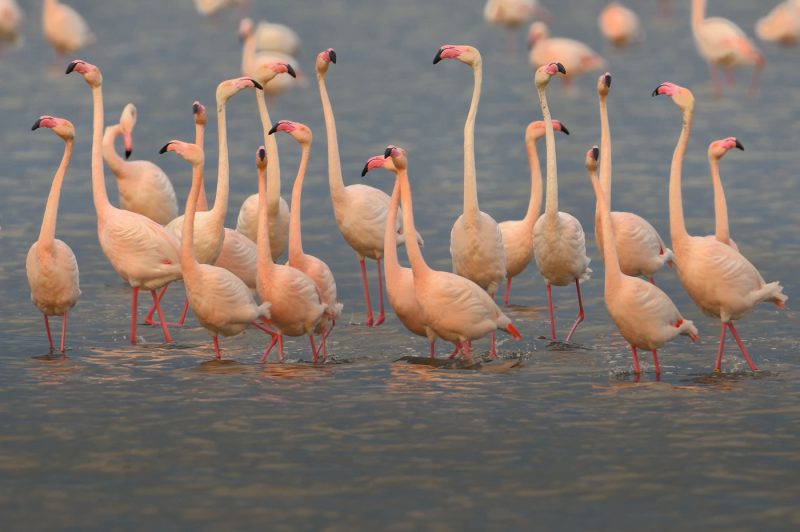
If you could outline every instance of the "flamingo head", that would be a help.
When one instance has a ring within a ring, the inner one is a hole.
[[[295,69],[288,63],[277,61],[271,61],[269,62],[262,62],[258,64],[255,77],[263,84],[266,84],[280,74],[288,74],[295,79],[297,76]]]
[[[533,143],[545,136],[546,130],[545,122],[540,120],[532,122],[527,126],[525,136],[526,145],[527,144]],[[552,120],[554,131],[559,131],[569,136],[570,133],[566,126],[558,120]]]
[[[744,151],[744,147],[736,137],[728,137],[727,138],[714,141],[709,145],[708,152],[708,156],[709,160],[715,159],[718,160],[722,158],[728,151],[734,148]]]
[[[35,130],[42,127],[51,129],[56,135],[66,141],[70,141],[74,139],[75,131],[74,125],[68,120],[48,115],[42,115],[32,126],[31,130]]]
[[[262,145],[257,149],[256,156],[256,166],[258,170],[262,172],[266,170],[268,162],[267,156],[267,152],[266,147]]]
[[[612,76],[608,71],[604,74],[598,77],[597,90],[599,96],[603,97],[607,96],[610,90],[612,80]]]
[[[537,87],[542,88],[546,87],[552,77],[560,73],[566,75],[567,72],[563,64],[559,62],[554,62],[540,66],[535,73],[534,80]]]
[[[691,91],[688,89],[670,82],[663,82],[652,91],[652,96],[663,95],[671,97],[676,105],[683,111],[692,111],[694,108],[694,97]]]
[[[326,73],[331,63],[337,63],[337,54],[333,48],[329,48],[324,50],[318,54],[316,60],[316,65],[315,63],[317,74],[321,76]]]
[[[394,165],[393,159],[382,154],[371,157],[366,163],[362,171],[362,177],[366,175],[369,171],[378,168],[382,168],[387,170],[391,172],[396,172],[396,169]]]
[[[528,31],[528,44],[531,49],[534,45],[535,47],[536,42],[540,40],[547,39],[549,36],[549,30],[548,25],[541,21],[536,21],[531,24]]]
[[[404,170],[407,166],[407,162],[406,151],[402,148],[392,145],[388,145],[384,153],[384,158],[391,158],[394,165],[397,170]]]
[[[206,126],[207,122],[207,115],[206,108],[198,101],[194,101],[193,106],[194,121],[196,125]]]
[[[443,45],[437,52],[437,53],[433,60],[433,64],[436,64],[445,59],[456,59],[466,64],[473,66],[479,65],[481,62],[481,54],[475,47],[467,45]]]
[[[219,84],[216,91],[216,99],[218,104],[227,102],[227,100],[240,91],[247,88],[255,88],[263,91],[263,86],[258,82],[252,78],[248,77],[241,77],[224,81]]]
[[[120,117],[119,124],[120,130],[123,136],[125,149],[125,158],[128,159],[132,152],[133,147],[132,138],[132,134],[137,118],[137,109],[133,103],[129,103],[124,107]]]
[[[204,152],[202,148],[196,144],[184,142],[182,141],[173,139],[164,145],[159,151],[159,153],[174,152],[181,156],[185,160],[194,166],[201,166],[204,162]]]
[[[594,174],[597,170],[600,153],[598,146],[595,145],[587,151],[585,161],[585,166],[587,170],[590,174]]]
[[[66,74],[71,74],[74,70],[82,75],[89,86],[93,88],[100,87],[102,84],[102,74],[99,68],[94,65],[77,59],[70,62],[66,69]]]
[[[248,18],[242,18],[239,24],[238,35],[240,40],[244,41],[252,35],[254,26],[252,19]]]
[[[308,126],[302,123],[285,120],[281,120],[275,123],[268,133],[271,135],[278,131],[285,132],[301,145],[310,145],[313,139],[312,131]]]

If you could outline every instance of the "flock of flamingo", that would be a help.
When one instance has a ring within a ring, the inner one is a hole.
[[[91,89],[93,108],[91,175],[99,244],[114,269],[132,288],[130,342],[137,344],[139,290],[149,290],[153,302],[144,322],[160,327],[168,344],[172,335],[160,304],[170,283],[183,280],[186,301],[177,325],[183,325],[189,309],[212,337],[216,359],[221,358],[218,336],[233,336],[252,326],[271,337],[260,360],[264,362],[276,344],[281,362],[284,358],[284,336],[309,336],[313,362],[327,360],[326,341],[342,313],[332,269],[321,259],[303,251],[301,197],[313,136],[307,124],[285,120],[271,122],[265,93],[272,84],[287,88],[280,80],[296,78],[294,65],[280,56],[255,52],[253,22],[246,18],[239,27],[244,43],[243,77],[222,81],[216,89],[218,167],[215,200],[209,207],[204,184],[204,135],[207,119],[205,106],[194,101],[195,142],[170,139],[160,151],[176,153],[192,167],[192,182],[183,215],[179,216],[175,190],[164,172],[151,161],[130,161],[137,108],[128,103],[116,124],[105,127],[101,68],[81,60],[70,61],[65,73],[79,73]],[[499,329],[520,340],[520,332],[493,299],[503,283],[507,305],[512,282],[534,260],[546,284],[551,339],[558,339],[551,287],[575,286],[579,313],[563,340],[568,344],[585,316],[580,285],[591,277],[583,227],[576,217],[559,210],[555,131],[570,134],[566,126],[552,118],[545,91],[553,77],[566,78],[603,65],[602,59],[576,41],[564,44],[548,38],[546,26],[536,21],[532,27],[534,82],[544,120],[531,121],[525,133],[531,183],[529,206],[523,219],[499,222],[479,208],[475,162],[474,131],[482,84],[482,57],[473,45],[443,45],[435,54],[433,64],[452,59],[470,66],[475,80],[464,130],[464,208],[451,230],[452,273],[430,268],[422,254],[422,239],[416,231],[407,151],[393,144],[366,161],[361,177],[380,167],[395,177],[392,195],[362,183],[344,185],[335,120],[325,76],[338,57],[331,47],[317,54],[315,67],[326,131],[330,193],[337,226],[359,260],[368,327],[384,322],[383,275],[390,306],[406,329],[428,340],[432,359],[437,338],[453,344],[452,358],[472,359],[472,341],[491,336],[490,358],[496,357],[494,332]],[[704,314],[720,319],[721,331],[714,370],[719,371],[728,330],[753,372],[757,369],[734,325],[762,302],[771,302],[782,309],[787,298],[778,282],[767,283],[730,238],[726,204],[718,162],[730,149],[745,149],[734,136],[715,141],[707,149],[713,184],[716,229],[713,235],[691,236],[685,228],[681,192],[681,166],[689,144],[695,100],[691,90],[670,82],[660,83],[651,94],[669,96],[682,114],[682,127],[672,159],[669,182],[670,250],[650,222],[632,212],[611,211],[612,147],[607,102],[613,83],[608,71],[597,78],[601,141],[586,152],[585,167],[596,197],[595,238],[605,269],[605,304],[612,319],[631,348],[635,375],[641,372],[637,350],[651,350],[655,375],[659,375],[658,349],[681,334],[696,340],[697,328],[681,314],[668,295],[655,284],[654,275],[666,265],[676,269],[681,285]],[[54,348],[48,317],[62,316],[60,352],[65,353],[67,314],[80,298],[78,262],[68,245],[54,236],[61,188],[70,160],[76,128],[65,118],[42,115],[32,127],[50,129],[65,142],[64,153],[52,182],[39,237],[29,250],[26,263],[32,301],[43,314],[50,349]],[[239,92],[254,90],[265,141],[255,153],[258,192],[243,202],[235,231],[224,226],[228,207],[229,173],[226,106]],[[716,67],[729,69],[744,63],[763,67],[763,57],[741,31],[726,19],[705,18],[705,0],[693,0],[692,25],[700,52]],[[276,133],[290,135],[300,146],[300,161],[289,206],[281,197]],[[377,261],[379,313],[373,316],[365,259]],[[105,188],[104,162],[117,178],[120,208],[113,205]],[[499,18],[512,0],[489,0],[485,15]],[[546,183],[544,191],[536,143],[544,136],[546,148]],[[401,266],[396,248],[404,243],[411,268]],[[117,153],[114,140],[123,136],[125,157]],[[532,9],[542,9],[533,0],[513,0]],[[719,35],[732,25],[737,32],[725,39]],[[728,55],[719,55],[723,41],[731,46]],[[275,262],[288,248],[288,263]],[[616,19],[604,11],[600,22]],[[45,6],[60,6],[56,0],[45,0]],[[64,45],[58,52],[71,53],[75,50]],[[91,36],[84,22],[78,30]]]

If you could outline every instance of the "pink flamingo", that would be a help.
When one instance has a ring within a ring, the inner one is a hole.
[[[529,62],[535,69],[556,62],[563,64],[567,73],[564,78],[565,85],[569,87],[574,78],[588,71],[601,69],[605,68],[606,61],[587,45],[575,39],[550,37],[549,27],[544,22],[534,22],[529,29],[528,41],[530,46]]]
[[[585,164],[595,193],[599,216],[608,245],[604,248],[605,280],[604,297],[607,309],[622,335],[631,347],[635,374],[640,375],[640,369],[637,348],[646,349],[652,351],[656,376],[660,375],[657,349],[679,335],[687,335],[695,342],[697,338],[697,330],[691,321],[685,320],[669,297],[660,289],[654,285],[634,276],[629,276],[622,271],[617,256],[618,247],[615,243],[615,231],[612,224],[606,191],[604,191],[597,175],[597,160],[601,151],[595,146],[587,152]]]
[[[708,151],[708,158],[713,185],[714,193],[715,225],[715,235],[709,237],[731,246],[734,249],[738,251],[738,247],[734,241],[730,237],[726,200],[724,191],[720,176],[719,167],[720,159],[731,149],[736,148],[743,151],[744,149],[743,145],[733,136],[710,143]]]
[[[690,236],[685,228],[681,190],[682,164],[691,131],[695,97],[688,89],[665,81],[655,89],[652,95],[669,95],[683,113],[682,130],[674,152],[671,166],[669,192],[670,216],[670,230],[678,276],[683,287],[704,314],[721,319],[722,325],[719,348],[715,366],[716,371],[720,370],[726,330],[730,330],[748,364],[753,371],[757,370],[744,345],[733,323],[750,313],[759,302],[771,301],[781,309],[788,298],[778,282],[766,283],[756,268],[742,255],[730,246],[712,238]]]
[[[93,132],[91,169],[93,198],[98,220],[98,235],[101,248],[115,270],[132,288],[131,344],[137,344],[137,307],[138,291],[142,287],[150,291],[156,307],[166,343],[171,343],[171,337],[161,311],[156,290],[182,277],[181,273],[178,241],[159,224],[140,214],[114,207],[109,201],[105,185],[101,147],[104,115],[102,87],[102,74],[99,68],[82,60],[73,60],[66,69],[66,74],[76,71],[82,75],[92,91],[93,103]]]
[[[24,14],[16,0],[0,0],[0,54],[5,48],[6,43],[13,45],[21,41],[22,25],[24,18]]]
[[[60,352],[64,355],[68,311],[76,304],[81,294],[79,283],[79,271],[77,261],[71,248],[63,241],[55,238],[58,209],[63,180],[68,168],[72,152],[75,130],[73,124],[68,120],[43,114],[32,126],[32,131],[44,126],[50,129],[65,142],[64,152],[51,186],[38,239],[29,249],[26,261],[26,270],[31,293],[31,300],[44,316],[45,326],[51,353],[54,349],[48,316],[62,316],[62,326]]]
[[[614,228],[616,245],[616,253],[621,270],[627,276],[644,276],[654,283],[653,275],[666,264],[672,265],[673,253],[665,244],[655,228],[643,218],[633,213],[628,212],[612,211],[611,221]],[[612,147],[606,100],[610,89],[612,79],[609,73],[599,76],[597,87],[600,111],[601,134],[600,180],[607,204],[611,206],[612,170]],[[602,225],[600,221],[600,210],[598,205],[595,216],[595,235],[599,253],[603,257],[604,243]]]
[[[71,7],[56,0],[44,0],[42,20],[44,36],[57,54],[57,60],[60,64],[62,56],[74,54],[78,49],[91,45],[96,42],[96,38],[81,15]]]
[[[453,273],[433,270],[427,264],[422,256],[418,242],[414,239],[406,239],[406,246],[413,274],[415,296],[423,314],[427,326],[435,336],[429,335],[429,339],[440,337],[461,347],[465,360],[471,360],[471,342],[481,338],[498,329],[505,330],[517,340],[521,339],[521,335],[508,317],[502,312],[483,288],[467,278]],[[405,150],[391,145],[385,150],[385,157],[391,157],[397,172],[403,209],[404,226],[409,233],[415,232],[411,191],[407,171],[407,159]]]
[[[715,92],[718,96],[722,94],[722,84],[717,72],[718,68],[724,68],[732,82],[732,68],[744,66],[755,66],[750,91],[753,95],[757,89],[758,77],[765,64],[764,56],[742,29],[730,20],[719,17],[706,18],[706,0],[692,0],[692,6],[691,25],[696,47],[701,56],[709,63]]]
[[[269,319],[270,315],[268,302],[257,305],[249,288],[237,277],[226,269],[198,262],[194,255],[194,227],[196,207],[202,185],[204,155],[201,147],[172,139],[159,152],[163,153],[170,151],[175,152],[192,165],[193,171],[192,185],[187,201],[183,221],[182,239],[180,260],[187,297],[193,312],[202,326],[208,330],[212,335],[216,359],[221,360],[218,335],[231,336],[239,334],[252,323],[266,331],[267,329],[254,321],[260,319]],[[225,81],[226,86],[222,90],[222,97],[226,100],[240,90],[239,84],[255,81],[246,78],[245,82],[237,79],[235,85]],[[225,108],[223,102],[219,107]]]
[[[257,37],[252,20],[249,18],[245,18],[240,21],[239,36],[243,43],[242,56],[242,75],[255,78],[265,87],[265,91],[272,97],[298,85],[297,80],[293,77],[281,77],[268,84],[266,79],[262,75],[269,72],[263,68],[264,64],[279,62],[291,64],[297,64],[297,60],[290,54],[282,50],[256,50],[256,43]]]
[[[552,77],[558,73],[566,74],[565,67],[560,63],[551,63],[538,68],[534,77],[546,128],[547,168],[546,197],[545,212],[539,218],[534,226],[533,239],[534,255],[539,271],[546,281],[552,340],[556,341],[556,331],[551,289],[552,285],[566,286],[574,282],[576,287],[579,309],[577,318],[564,341],[569,343],[578,326],[584,319],[580,282],[589,279],[591,271],[585,247],[585,234],[579,221],[571,215],[558,210],[558,194],[557,171],[554,129],[545,93],[545,89]]]
[[[549,11],[540,4],[538,0],[487,0],[483,11],[484,19],[491,25],[503,26],[507,33],[508,51],[514,51],[514,31],[523,24],[530,22],[533,18],[546,19],[550,17]]]
[[[103,158],[115,176],[119,193],[120,208],[141,214],[162,225],[167,224],[178,215],[178,206],[175,192],[172,184],[163,170],[151,161],[143,160],[128,161],[133,149],[132,133],[137,119],[137,111],[133,103],[128,103],[123,110],[118,124],[107,127],[103,136],[102,143]],[[116,151],[114,145],[116,139],[120,134],[124,137],[125,155],[124,160]]]
[[[328,149],[328,176],[332,203],[337,225],[345,240],[355,252],[360,264],[366,311],[366,326],[377,326],[383,323],[385,319],[382,273],[381,263],[384,249],[384,231],[389,208],[390,198],[386,193],[376,188],[362,184],[344,185],[342,174],[335,120],[324,78],[331,63],[336,63],[336,52],[330,47],[317,55],[316,68],[319,89],[326,127],[326,134]],[[365,258],[369,258],[377,261],[378,288],[380,310],[377,319],[373,319],[366,269]],[[397,243],[402,244],[409,233],[401,229],[398,224],[398,230]],[[422,239],[416,232],[411,234],[422,244]]]
[[[267,216],[267,195],[266,188],[267,152],[265,146],[260,146],[257,152],[256,163],[258,170],[259,208],[258,218],[259,222],[257,247],[258,253],[257,290],[260,300],[271,304],[270,309],[271,316],[268,323],[275,328],[276,332],[266,331],[272,333],[272,340],[261,358],[261,363],[265,362],[272,348],[278,343],[280,360],[284,361],[283,339],[284,335],[295,336],[309,335],[314,363],[318,362],[318,351],[314,339],[314,334],[327,308],[321,301],[319,290],[311,278],[299,270],[290,266],[275,264],[269,251],[269,236]],[[322,343],[326,340],[323,334]]]
[[[755,28],[756,35],[762,40],[770,42],[775,42],[782,45],[793,45],[800,41],[800,0],[787,0],[779,4],[764,17],[757,22]]]
[[[255,30],[255,41],[257,50],[280,52],[296,58],[301,50],[301,41],[299,36],[293,29],[286,25],[268,21],[263,19],[258,21]]]
[[[498,224],[502,237],[506,262],[507,276],[504,303],[508,305],[512,279],[523,272],[533,258],[533,227],[539,216],[542,198],[541,170],[536,145],[537,141],[545,135],[545,125],[543,121],[533,121],[526,127],[525,140],[530,170],[531,190],[528,207],[524,218],[520,220],[503,221]],[[559,120],[553,120],[554,130],[569,135],[568,129]]]
[[[602,11],[598,20],[599,27],[602,34],[611,45],[618,47],[624,47],[641,41],[644,35],[640,20],[636,13],[619,2],[613,1],[606,6]]]

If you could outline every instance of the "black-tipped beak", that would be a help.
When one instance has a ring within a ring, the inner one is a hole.
[[[369,163],[367,161],[364,166],[361,175],[363,177],[368,173],[369,169],[368,167]]]
[[[199,113],[200,109],[200,107],[198,103],[194,103],[193,106],[193,114],[195,114]]]
[[[442,50],[441,47],[437,52],[433,60],[433,63],[434,65],[441,61],[442,60],[441,56]]]
[[[275,133],[278,129],[278,127],[280,123],[280,121],[276,123],[272,126],[272,127],[268,132],[269,135],[271,135]]]
[[[562,123],[561,124],[561,130],[564,134],[569,135],[570,135],[570,133],[566,126]]]
[[[132,152],[131,150],[126,150],[125,153],[125,159],[128,160]]]
[[[163,154],[168,151],[168,149],[169,145],[173,142],[168,142],[159,150],[159,154]]]
[[[566,74],[567,72],[565,68],[562,63],[558,62],[556,63],[557,65],[558,71],[563,74]]]
[[[611,86],[612,80],[612,76],[609,74],[605,74],[604,79],[605,84],[609,89]]]
[[[743,146],[737,138],[735,141],[735,147],[740,150],[744,151],[744,147]]]
[[[75,67],[82,61],[73,61],[67,66],[65,74],[69,74],[74,71]]]
[[[392,153],[392,149],[391,147],[387,147],[384,153],[384,157],[387,158],[391,157]]]
[[[31,128],[32,131],[38,129],[40,126],[41,119],[37,119],[36,121]]]
[[[337,60],[337,56],[335,51],[334,50],[330,50],[329,53],[329,57],[331,62],[335,64],[336,64]]]
[[[258,150],[258,156],[261,161],[264,161],[266,157],[266,150],[262,148]]]
[[[662,85],[659,85],[652,91],[651,96],[654,97],[658,95],[660,95],[659,94],[658,90],[660,89]]]
[[[599,148],[595,146],[595,147],[592,148],[592,156],[595,161],[597,161],[599,158],[600,153]]]
[[[290,64],[286,64],[287,70],[287,72],[291,77],[296,78],[297,76],[295,71],[291,65]]]
[[[263,86],[257,81],[256,80],[251,78],[252,83],[253,83],[255,88],[259,90],[263,90]]]

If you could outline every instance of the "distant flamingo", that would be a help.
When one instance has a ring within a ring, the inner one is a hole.
[[[784,45],[793,45],[800,41],[800,0],[787,0],[779,4],[764,17],[757,22],[755,28],[756,35],[762,40],[770,42],[774,42]]]
[[[337,58],[336,53],[333,49],[327,49],[318,54],[316,61],[316,70],[322,106],[325,120],[328,151],[328,174],[331,197],[335,218],[340,231],[346,241],[356,253],[360,264],[366,311],[366,326],[377,326],[383,323],[385,319],[381,262],[384,248],[384,232],[390,201],[390,197],[384,192],[373,187],[361,184],[344,185],[342,174],[335,120],[324,78],[331,63],[335,63]],[[378,289],[380,310],[377,319],[373,319],[366,269],[365,258],[377,260]],[[402,244],[408,234],[405,230],[397,238],[398,244]],[[422,240],[418,234],[412,233],[421,244]],[[397,231],[401,231],[399,223]]]
[[[194,0],[195,7],[200,14],[207,16],[215,16],[226,8],[234,5],[238,5],[241,7],[246,7],[250,0]]]
[[[293,56],[280,50],[267,50],[257,51],[256,46],[256,36],[251,18],[241,19],[239,30],[239,36],[243,43],[242,56],[242,75],[252,77],[258,81],[265,87],[265,91],[272,97],[298,85],[295,77],[282,76],[267,84],[266,76],[270,71],[263,69],[263,64],[278,62],[297,65],[297,61]]]
[[[547,166],[546,201],[545,211],[535,223],[533,237],[534,256],[538,267],[547,284],[548,308],[549,308],[552,340],[556,340],[556,331],[551,290],[551,285],[566,286],[574,282],[576,287],[579,309],[578,317],[565,338],[565,342],[569,342],[578,326],[584,319],[580,282],[589,279],[591,271],[585,247],[585,234],[579,221],[570,214],[558,211],[558,192],[555,142],[553,125],[546,97],[545,90],[552,76],[559,73],[566,74],[564,66],[560,63],[550,63],[537,69],[534,77],[546,128]]]
[[[202,149],[198,145],[172,140],[161,149],[161,154],[170,151],[175,152],[192,165],[193,169],[192,186],[187,200],[183,222],[181,250],[181,266],[186,293],[193,312],[199,321],[212,335],[216,359],[221,360],[221,354],[219,348],[218,335],[231,336],[238,334],[252,324],[262,328],[255,320],[269,319],[270,315],[268,302],[257,305],[250,290],[239,278],[226,269],[206,264],[198,263],[194,255],[194,228],[196,204],[200,194],[204,156]],[[223,90],[222,98],[227,99],[241,89],[237,85],[228,85]],[[244,82],[237,80],[237,84]]]
[[[734,241],[730,237],[726,199],[720,176],[719,167],[720,159],[731,149],[736,148],[743,151],[744,149],[743,145],[733,136],[710,143],[708,151],[708,159],[713,183],[714,193],[715,225],[715,234],[711,237],[725,244],[729,245],[734,249],[738,251],[738,247]]]
[[[502,26],[507,30],[508,44],[508,51],[514,50],[513,42],[514,32],[521,25],[529,22],[535,17],[542,19],[549,19],[549,12],[536,0],[487,0],[483,10],[484,18],[489,24]]]
[[[60,63],[63,56],[71,55],[79,49],[94,43],[96,39],[83,17],[71,7],[56,0],[44,0],[43,11],[43,28],[44,36],[57,54],[56,60]]]
[[[295,58],[300,51],[301,43],[299,35],[292,29],[286,25],[262,20],[256,25],[255,34],[256,50],[281,52]]]
[[[573,39],[550,37],[549,27],[544,22],[534,22],[529,29],[528,41],[530,46],[529,62],[535,69],[556,62],[563,64],[567,73],[564,78],[565,85],[570,86],[573,79],[588,71],[604,69],[606,61],[584,43]]]
[[[627,276],[644,276],[654,282],[653,275],[666,264],[672,265],[673,253],[666,246],[655,228],[643,218],[633,213],[614,211],[610,215],[615,234],[616,252],[621,270]],[[600,179],[606,202],[611,207],[612,173],[612,147],[606,100],[610,89],[612,77],[608,72],[599,77],[597,85],[600,111],[601,135]],[[598,205],[595,215],[595,236],[599,254],[603,257],[604,243],[602,227],[600,220],[600,210]]]
[[[107,127],[103,136],[102,145],[103,158],[115,176],[119,192],[120,208],[141,214],[162,225],[169,224],[178,214],[178,206],[175,192],[172,184],[163,170],[151,161],[145,160],[128,161],[133,149],[132,133],[137,119],[137,111],[133,103],[128,103],[123,110],[118,124]],[[125,159],[116,152],[114,145],[116,139],[120,134],[124,137]]]
[[[280,120],[269,131],[270,136],[277,131],[286,133],[301,145],[301,159],[297,174],[292,191],[292,199],[289,238],[288,265],[301,271],[310,277],[317,287],[323,304],[327,307],[324,318],[320,322],[320,329],[314,332],[323,334],[327,338],[337,319],[341,317],[343,305],[338,301],[336,284],[332,271],[324,261],[314,256],[305,253],[302,245],[301,222],[301,210],[302,190],[313,137],[312,132],[309,127],[304,124],[285,120]],[[323,351],[323,359],[327,356]]]
[[[259,203],[257,291],[261,301],[271,303],[269,325],[276,329],[269,345],[264,352],[260,362],[265,362],[272,348],[278,343],[280,360],[284,361],[283,335],[294,336],[309,335],[314,363],[318,361],[318,353],[323,349],[321,344],[319,349],[315,346],[314,333],[327,307],[321,301],[319,290],[312,279],[304,273],[293,267],[274,263],[269,250],[269,240],[266,185],[267,161],[267,149],[262,145],[257,152]],[[323,334],[322,344],[326,339]]]
[[[628,46],[642,40],[644,34],[642,29],[640,20],[636,13],[619,2],[613,1],[606,6],[601,13],[598,21],[600,30],[603,35],[613,46],[622,47]]]
[[[714,90],[717,95],[722,95],[722,85],[718,73],[718,68],[723,68],[732,81],[733,68],[744,66],[754,66],[754,70],[752,82],[750,89],[752,95],[757,89],[758,77],[765,64],[764,56],[739,26],[727,19],[719,17],[706,18],[706,0],[692,0],[692,10],[691,23],[693,35],[698,52],[710,65]]]
[[[16,0],[0,0],[0,53],[2,53],[6,42],[13,45],[19,42],[21,37],[22,25],[24,19],[24,15]]]
[[[715,369],[719,372],[723,352],[726,329],[729,329],[753,372],[757,370],[745,348],[732,322],[742,318],[751,312],[759,302],[771,301],[780,309],[788,298],[778,282],[766,283],[756,268],[743,256],[730,246],[711,238],[690,236],[685,228],[681,189],[682,164],[691,131],[694,108],[694,96],[688,89],[665,81],[653,91],[653,97],[660,94],[670,96],[683,113],[683,126],[673,156],[670,174],[669,196],[670,212],[670,229],[678,276],[684,289],[705,314],[721,319],[722,327]]]
[[[78,265],[74,253],[64,241],[55,238],[56,225],[60,195],[63,182],[71,157],[75,132],[73,124],[68,120],[47,115],[43,115],[33,124],[32,131],[42,127],[49,128],[66,143],[63,156],[52,182],[38,239],[29,249],[26,261],[26,270],[31,293],[31,300],[42,313],[51,353],[54,349],[49,322],[49,316],[62,316],[62,326],[60,352],[64,355],[68,311],[76,304],[81,294]]]
[[[501,232],[495,219],[480,210],[478,203],[475,160],[474,139],[475,121],[481,93],[482,81],[482,59],[479,51],[472,46],[456,45],[443,45],[436,54],[433,65],[444,59],[455,59],[469,66],[473,72],[474,82],[472,98],[464,128],[464,179],[463,212],[455,222],[451,231],[450,251],[453,265],[453,272],[471,280],[483,288],[493,297],[500,284],[506,277],[506,261]],[[491,355],[495,353],[494,333],[491,332]]]
[[[640,278],[624,274],[617,259],[617,246],[615,242],[615,233],[611,221],[611,215],[604,191],[597,176],[597,160],[601,151],[596,146],[587,153],[585,164],[595,193],[602,230],[608,244],[604,250],[605,278],[604,297],[607,309],[622,335],[631,347],[635,375],[640,374],[640,369],[637,348],[647,349],[652,351],[656,376],[660,375],[657,349],[680,334],[689,336],[694,342],[697,338],[697,330],[691,321],[685,320],[669,297],[660,288]]]
[[[521,335],[511,321],[498,307],[486,291],[471,280],[453,273],[437,271],[430,268],[422,256],[418,242],[411,237],[405,242],[413,273],[415,295],[424,315],[426,326],[437,336],[460,346],[465,360],[471,360],[471,342],[481,338],[498,329],[505,330],[517,340],[521,339]],[[399,181],[405,229],[412,235],[415,230],[411,190],[408,178],[406,150],[394,146],[388,146],[384,155],[393,159]],[[429,340],[435,338],[429,334]]]
[[[498,224],[502,237],[506,262],[507,274],[506,289],[503,302],[508,305],[512,279],[523,272],[533,258],[533,227],[539,215],[542,199],[542,182],[540,165],[536,145],[537,141],[545,135],[545,126],[543,121],[533,121],[526,128],[525,141],[530,169],[531,183],[531,192],[528,206],[525,216],[522,220],[504,221]],[[568,129],[559,120],[553,120],[554,130],[569,135]]]
[[[98,67],[81,60],[72,60],[66,71],[66,75],[77,70],[92,89],[93,103],[93,130],[91,171],[93,198],[98,220],[98,236],[102,250],[118,274],[132,286],[131,344],[136,345],[137,309],[138,290],[142,287],[149,290],[155,303],[165,340],[169,344],[171,337],[161,311],[156,290],[182,277],[179,261],[179,242],[159,224],[142,215],[114,207],[109,201],[105,185],[101,147],[104,115],[102,87],[102,75]]]

